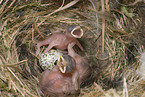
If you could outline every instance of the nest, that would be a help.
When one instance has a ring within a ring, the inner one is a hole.
[[[140,74],[142,70],[140,69],[140,65],[144,65],[140,61],[140,56],[144,50],[145,42],[144,44],[145,36],[144,32],[145,30],[144,26],[145,24],[145,17],[144,10],[145,12],[144,4],[142,0],[122,0],[120,3],[119,0],[73,0],[75,1],[69,0],[30,0],[32,1],[26,0],[19,1],[15,0],[1,0],[0,3],[1,7],[0,8],[0,96],[5,97],[19,96],[30,97],[39,97],[40,94],[38,86],[40,74],[44,71],[39,64],[38,57],[36,54],[36,44],[40,41],[46,39],[51,33],[55,33],[60,32],[64,33],[67,25],[74,24],[80,25],[84,31],[84,36],[79,40],[85,50],[85,54],[82,55],[88,60],[90,66],[94,69],[94,73],[91,78],[96,79],[91,86],[82,88],[79,97],[97,97],[101,96],[112,97],[133,97],[135,96],[140,97],[144,97],[145,93],[144,94],[145,88],[144,89],[145,81],[142,77],[145,74]]]

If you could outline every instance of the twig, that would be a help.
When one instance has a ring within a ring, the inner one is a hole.
[[[11,80],[11,82],[13,86],[14,90],[16,90],[21,93],[22,96],[25,97],[24,92],[23,92],[18,88],[17,84],[13,83],[15,82]]]
[[[120,3],[118,0],[115,1],[121,5],[126,6],[133,6],[140,2],[145,2],[145,0],[137,0],[133,3],[127,5],[125,4]]]
[[[23,63],[28,61],[28,59],[24,60],[23,60],[16,63],[10,64],[4,64],[7,65],[15,65]]]
[[[41,33],[38,27],[34,18],[33,17],[34,26],[35,30],[41,35],[41,37],[45,38],[44,37]]]
[[[128,97],[128,92],[127,87],[126,78],[124,76],[124,84],[123,93],[123,97]],[[125,96],[125,94],[126,94],[126,95]]]
[[[24,86],[22,82],[15,74],[9,67],[7,67],[8,71],[17,79],[22,86]]]
[[[33,94],[29,91],[26,89],[25,90],[26,92],[33,97],[39,97]]]
[[[105,28],[105,20],[106,19],[102,18],[102,53],[104,53],[104,40]],[[102,7],[102,11],[104,14],[105,10],[104,5],[104,0],[101,0]]]
[[[69,3],[63,7],[64,3],[64,0],[63,1],[63,2],[60,8],[57,9],[44,17],[46,18],[42,20],[38,25],[39,26],[51,15],[57,12],[61,11],[70,7],[76,4],[79,0],[75,0]]]

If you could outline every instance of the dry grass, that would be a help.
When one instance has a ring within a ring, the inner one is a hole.
[[[32,0],[31,2],[26,0],[1,0],[0,3],[0,97],[10,97],[14,96],[23,97],[39,97],[40,95],[38,85],[40,73],[43,71],[39,65],[38,61],[38,57],[35,53],[36,49],[36,43],[44,39],[50,35],[48,34],[59,32],[65,32],[67,25],[72,24],[78,24],[83,28],[85,33],[83,37],[80,41],[85,49],[86,53],[85,54],[91,66],[94,67],[94,77],[96,77],[96,80],[91,87],[82,88],[81,92],[80,97],[133,97],[144,97],[145,93],[144,92],[145,80],[140,76],[138,74],[140,63],[140,55],[144,50],[144,33],[145,15],[144,13],[145,9],[143,8],[144,4],[141,0],[124,0],[120,2],[117,0],[73,0],[75,1],[69,0],[50,0],[47,1],[43,0]]]

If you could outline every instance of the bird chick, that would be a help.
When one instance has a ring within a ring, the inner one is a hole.
[[[68,46],[68,55],[70,55],[73,59],[74,57],[74,59],[76,62],[76,70],[79,74],[79,82],[78,80],[80,86],[86,79],[90,77],[92,69],[91,68],[86,60],[82,57],[76,53],[75,52],[73,48],[73,46],[76,44],[72,42],[72,44],[71,42]]]
[[[62,73],[71,73],[74,69],[76,66],[76,62],[75,61],[71,56],[67,55],[63,55],[59,57],[58,60],[57,65],[59,69]]]
[[[70,75],[65,75],[65,76],[60,73],[61,72],[55,71],[49,71],[47,70],[43,72],[42,75],[42,76],[39,83],[39,87],[42,92],[44,95],[45,96],[52,96],[56,97],[54,96],[62,97],[66,97],[70,95],[74,95],[78,93],[78,91],[76,91],[74,86],[72,82],[72,79]]]
[[[64,55],[60,56],[60,58],[58,60],[58,64],[57,62],[58,69],[59,69],[61,73],[66,74],[70,74],[72,77],[72,82],[75,88],[75,90],[79,90],[80,86],[78,80],[79,82],[79,73],[76,68],[76,61],[69,55]]]
[[[83,31],[80,26],[74,25],[70,25],[67,30],[65,34],[63,33],[59,33],[51,35],[50,37],[45,40],[40,42],[37,44],[37,49],[36,54],[37,56],[40,52],[40,48],[41,46],[49,44],[49,46],[45,49],[43,53],[45,53],[51,49],[53,47],[57,48],[58,49],[63,50],[67,49],[69,43],[73,42],[78,45],[81,50],[83,51],[83,48],[79,42],[76,38],[81,38],[83,35]]]
[[[77,71],[75,71],[76,63],[75,61],[71,56],[67,55],[62,55],[58,60],[57,65],[54,67],[52,71],[49,71],[47,70],[43,72],[39,82],[39,86],[41,91],[42,91],[45,96],[47,95],[52,96],[66,97],[71,95],[75,95],[79,93],[79,81],[78,83],[79,76]]]

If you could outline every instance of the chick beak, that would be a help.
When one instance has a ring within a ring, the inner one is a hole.
[[[83,35],[83,31],[81,27],[80,26],[76,26],[71,32],[71,35],[75,37],[76,38],[81,38]]]
[[[58,60],[57,65],[59,69],[62,73],[66,73],[66,61],[61,55]]]

